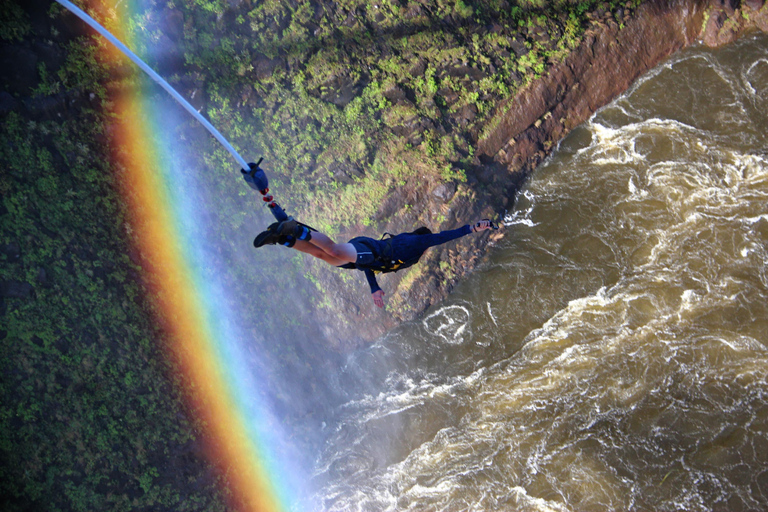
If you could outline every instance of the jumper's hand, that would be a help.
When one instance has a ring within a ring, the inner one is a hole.
[[[380,308],[384,308],[384,293],[382,290],[378,290],[372,294],[373,300],[376,306]]]
[[[472,231],[475,232],[481,231],[493,228],[493,224],[490,220],[486,219],[484,219],[475,223],[472,227]]]

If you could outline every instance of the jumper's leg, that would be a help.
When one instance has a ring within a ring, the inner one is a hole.
[[[343,243],[339,244],[335,242],[323,233],[314,230],[311,234],[311,239],[306,242],[321,250],[337,260],[341,260],[344,263],[355,263],[357,259],[357,252],[354,246],[349,243]]]
[[[339,266],[349,262],[349,261],[335,257],[316,245],[314,245],[310,242],[302,240],[297,240],[293,246],[294,249],[300,251],[320,259],[334,266]],[[313,241],[314,239],[314,235],[318,233],[313,233]]]

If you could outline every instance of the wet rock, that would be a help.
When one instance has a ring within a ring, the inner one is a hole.
[[[329,164],[328,170],[333,176],[334,179],[342,183],[348,184],[352,183],[356,180],[361,178],[365,175],[362,170],[356,166],[347,163]]]
[[[382,202],[378,209],[377,217],[380,221],[391,217],[397,213],[407,201],[406,196],[400,189],[395,189],[392,193],[388,194]]]
[[[439,98],[441,98],[443,103],[447,106],[454,104],[459,98],[459,93],[450,88],[444,88],[440,90],[439,89],[438,94]]]
[[[411,114],[403,118],[396,124],[392,124],[392,131],[398,135],[401,136],[410,138],[413,145],[417,145],[422,139],[422,134],[427,130],[434,129],[435,125],[429,118],[415,114]],[[414,142],[417,138],[419,142],[415,143]]]
[[[412,76],[417,77],[423,75],[426,69],[424,62],[420,59],[419,61],[413,64],[409,70],[409,72]]]
[[[482,70],[465,65],[461,65],[448,69],[447,71],[450,76],[458,78],[468,78],[474,81],[480,80],[486,76]]]
[[[548,45],[550,41],[549,33],[544,28],[540,27],[535,27],[531,32],[530,36],[536,41],[541,43],[545,45]]]
[[[491,184],[494,180],[495,175],[494,170],[492,166],[486,165],[482,165],[476,172],[477,179],[482,183],[486,184]]]
[[[327,101],[343,108],[353,100],[361,91],[365,84],[361,82],[356,82],[348,77],[337,77],[323,85],[329,90],[320,96],[325,101]]]
[[[305,25],[305,27],[310,34],[315,37],[319,37],[322,32],[323,31],[321,26],[315,23],[311,22],[310,22]]]
[[[703,39],[708,42],[717,40],[719,32],[723,27],[727,16],[723,10],[716,10],[711,13],[703,34]]]
[[[415,2],[409,2],[407,7],[403,15],[404,19],[409,19],[417,17],[422,15],[423,11],[422,7],[419,3]]]
[[[422,134],[418,132],[413,132],[408,138],[408,142],[411,146],[416,147],[420,145],[423,141],[423,136]]]
[[[349,12],[346,18],[342,23],[342,25],[349,28],[353,28],[356,25],[357,21],[355,16],[353,12]]]
[[[713,3],[714,6],[723,9],[729,16],[734,14],[735,10],[738,6],[740,0],[714,0]]]
[[[183,38],[184,26],[184,20],[183,15],[180,11],[173,9],[165,9],[161,17],[163,21],[164,33],[167,37],[176,42],[178,42]]]
[[[269,78],[273,73],[275,69],[279,66],[281,61],[278,59],[271,59],[264,57],[262,57],[253,62],[255,75],[257,79],[262,80]]]
[[[511,41],[510,45],[514,52],[517,57],[520,57],[525,55],[530,52],[523,42],[516,39]]]
[[[406,95],[404,90],[399,87],[395,85],[393,85],[382,92],[385,98],[394,103],[406,99]]]
[[[470,105],[466,105],[453,114],[451,118],[454,123],[459,126],[465,126],[474,121],[477,115],[477,107],[471,103]]]
[[[441,183],[432,190],[431,194],[446,203],[452,199],[456,192],[456,183]]]
[[[504,32],[504,27],[498,23],[494,21],[488,26],[486,28],[489,32],[499,34]]]
[[[30,297],[34,290],[31,284],[25,282],[9,280],[11,281],[0,281],[0,297],[7,298],[14,298],[25,299]]]

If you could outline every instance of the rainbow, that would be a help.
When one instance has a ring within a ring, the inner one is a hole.
[[[193,241],[189,227],[199,214],[189,198],[196,196],[194,180],[179,179],[184,173],[174,168],[183,158],[174,153],[175,141],[163,141],[163,134],[174,132],[165,126],[186,114],[180,109],[173,115],[141,92],[137,85],[112,92],[111,100],[119,122],[115,132],[114,167],[120,171],[121,194],[129,207],[132,237],[152,291],[150,301],[156,306],[157,320],[167,333],[174,358],[189,384],[185,391],[194,409],[202,414],[210,460],[226,474],[232,509],[247,511],[297,510],[303,477],[302,469],[275,447],[286,446],[283,429],[267,403],[259,401],[259,390],[264,388],[247,364],[239,320],[224,307],[226,291],[220,283],[203,276],[203,269],[211,267],[205,255]],[[128,47],[136,47],[125,27],[146,0],[127,0],[108,7],[99,0],[90,0],[86,10]],[[126,58],[113,46],[99,37],[102,58],[124,62]]]

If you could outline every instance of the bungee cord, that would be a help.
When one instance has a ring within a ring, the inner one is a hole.
[[[286,220],[287,216],[269,193],[268,182],[266,175],[259,165],[263,159],[255,164],[246,162],[221,133],[164,79],[124,44],[99,23],[81,9],[68,0],[55,0],[61,5],[81,19],[109,41],[145,72],[164,89],[185,109],[213,135],[241,166],[243,177],[250,186],[261,193],[270,210],[278,221]]]
[[[249,168],[248,164],[239,154],[219,131],[185,99],[165,80],[133,52],[113,35],[105,28],[90,16],[68,0],[55,0],[60,4],[73,13],[107,39],[144,71],[156,82],[162,87],[183,107],[205,127],[230,153],[241,166],[244,170]]]

